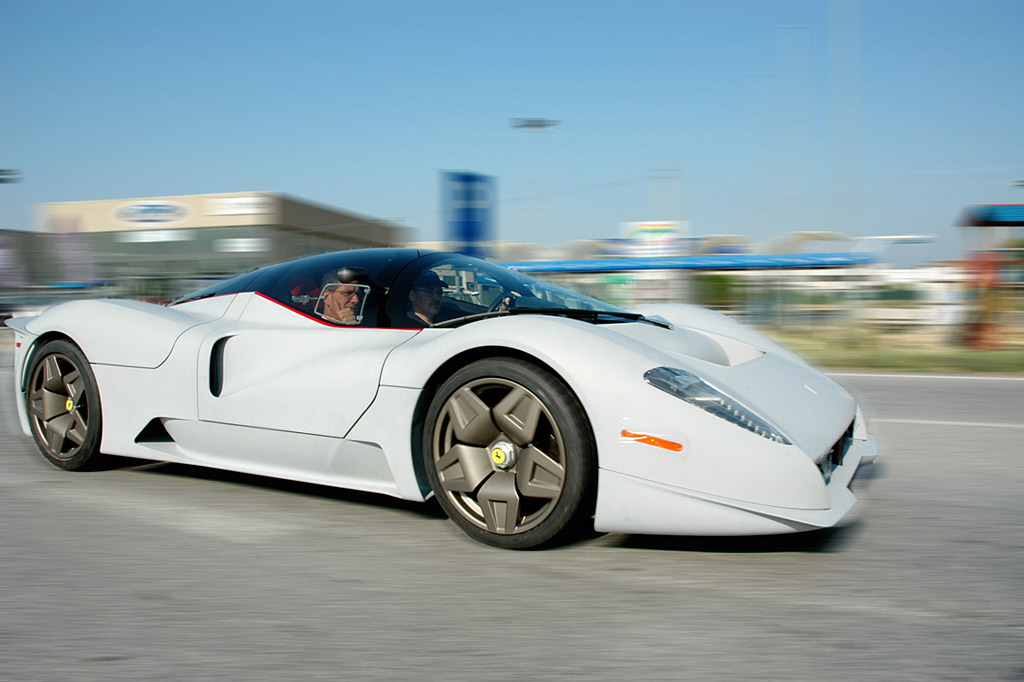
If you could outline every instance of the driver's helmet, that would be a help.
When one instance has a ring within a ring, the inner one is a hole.
[[[337,324],[356,325],[361,323],[369,289],[369,285],[339,281],[339,272],[330,272],[323,277],[320,294],[313,312],[326,320]]]

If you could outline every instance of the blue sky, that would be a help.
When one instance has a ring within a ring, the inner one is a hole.
[[[1024,202],[1024,139],[1024,0],[735,0],[361,1],[5,1],[0,4],[0,38],[6,61],[0,75],[0,167],[21,170],[23,182],[0,186],[0,228],[33,229],[36,203],[253,190],[281,192],[408,225],[424,240],[440,238],[439,170],[470,170],[496,176],[500,200],[498,237],[546,244],[620,236],[620,223],[642,220],[687,220],[692,234],[742,234],[762,239],[794,230],[836,230],[856,235],[937,234],[936,244],[894,247],[889,257],[901,266],[960,255],[960,237],[954,224],[963,205]],[[511,118],[546,117],[561,123],[550,131],[514,131]]]

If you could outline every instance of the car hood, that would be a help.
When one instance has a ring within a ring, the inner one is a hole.
[[[688,370],[768,420],[814,460],[820,458],[847,429],[856,411],[856,402],[842,387],[796,356],[759,334],[724,318],[720,324],[704,323],[701,330],[677,324],[671,330],[644,323],[607,325],[603,328],[642,344],[662,354],[666,366]],[[741,333],[729,334],[734,329]]]

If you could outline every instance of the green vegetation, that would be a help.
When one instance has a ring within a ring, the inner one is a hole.
[[[815,366],[832,369],[877,370],[931,373],[987,372],[1000,373],[1024,373],[1024,347],[1018,344],[997,350],[978,350],[943,342],[934,338],[910,334],[869,334],[862,332],[844,332],[838,329],[816,332],[781,332],[768,329],[763,331],[771,338],[798,354]]]
[[[734,276],[726,274],[710,273],[701,273],[693,276],[691,280],[692,292],[692,300],[699,305],[714,307],[727,307],[735,304],[742,299],[741,282]]]

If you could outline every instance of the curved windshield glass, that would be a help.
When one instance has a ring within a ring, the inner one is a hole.
[[[587,317],[596,321],[613,321],[639,317],[609,304],[556,285],[474,258],[446,253],[438,259],[425,259],[425,266],[398,279],[390,297],[389,312],[393,327],[424,327],[434,325],[450,326],[471,320],[475,316],[505,313],[513,314],[534,312],[556,314],[560,311],[584,311]]]

